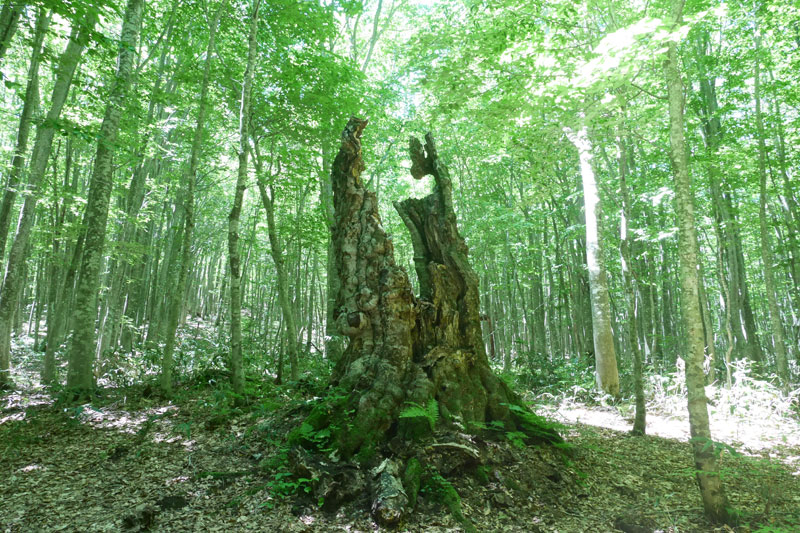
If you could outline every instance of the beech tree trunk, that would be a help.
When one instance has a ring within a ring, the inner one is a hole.
[[[643,371],[642,356],[636,332],[637,304],[636,306],[637,283],[630,257],[631,241],[629,227],[631,216],[631,205],[629,191],[627,183],[628,171],[626,148],[623,135],[618,135],[619,156],[620,190],[622,205],[620,227],[620,252],[627,311],[626,334],[633,360],[635,403],[635,411],[634,424],[631,432],[635,435],[644,435],[646,431],[646,406],[643,382]]]
[[[96,351],[95,320],[97,316],[97,297],[100,287],[100,269],[103,259],[110,198],[113,186],[113,168],[112,164],[124,103],[129,92],[145,0],[128,0],[121,30],[117,71],[100,131],[89,190],[85,221],[86,233],[74,308],[75,323],[69,355],[69,365],[67,379],[67,387],[84,391],[94,388],[94,378],[93,365]]]
[[[705,341],[702,328],[702,315],[699,305],[698,246],[695,226],[694,203],[688,168],[688,159],[684,135],[684,90],[680,75],[676,42],[669,42],[664,65],[664,71],[668,92],[670,128],[670,156],[675,186],[675,209],[679,232],[678,239],[679,252],[682,313],[688,349],[684,356],[691,439],[697,478],[706,515],[714,522],[730,522],[727,501],[711,439],[703,366]],[[681,23],[683,1],[672,0],[672,14],[675,27]]]
[[[728,284],[730,297],[725,299],[725,305],[730,311],[735,342],[735,349],[740,356],[749,358],[756,363],[760,363],[763,357],[756,330],[750,301],[748,283],[745,273],[741,233],[735,214],[735,205],[730,191],[723,188],[724,183],[718,163],[718,153],[723,134],[722,126],[719,116],[715,82],[715,78],[704,71],[704,57],[707,53],[709,38],[707,34],[701,34],[697,44],[698,64],[700,69],[699,84],[700,107],[703,129],[703,136],[708,154],[707,168],[715,223],[715,230],[728,271],[719,271],[719,277],[727,276],[720,284]]]
[[[244,76],[240,109],[239,144],[237,178],[234,202],[229,216],[228,237],[229,270],[231,276],[230,303],[231,325],[231,352],[230,363],[232,388],[238,395],[244,392],[244,375],[242,353],[241,314],[242,301],[241,292],[241,276],[239,242],[239,223],[246,185],[248,169],[249,141],[249,128],[253,72],[256,58],[259,2],[257,0],[252,8],[249,32],[247,62]]]
[[[12,208],[15,202],[20,179],[24,165],[34,108],[39,105],[39,67],[41,60],[42,44],[50,22],[50,14],[44,8],[40,8],[37,15],[28,71],[28,78],[22,110],[20,117],[15,149],[13,154],[5,192],[0,203],[0,264],[1,266],[11,221]]]
[[[760,52],[761,36],[756,28],[755,47],[756,53],[754,79],[755,116],[758,141],[758,163],[760,191],[759,198],[760,246],[763,265],[766,296],[768,305],[770,323],[778,376],[784,387],[789,381],[789,374],[786,347],[786,336],[779,309],[773,265],[772,245],[768,225],[766,207],[767,209],[767,171],[766,166],[767,152],[761,104],[760,89],[760,60],[758,56]]]
[[[172,393],[173,352],[175,347],[177,330],[182,314],[191,261],[191,249],[194,226],[194,192],[203,136],[207,108],[211,63],[215,46],[215,36],[226,2],[222,2],[218,8],[209,29],[209,36],[205,55],[203,75],[201,85],[197,116],[188,170],[185,176],[184,215],[183,232],[173,246],[180,246],[180,263],[178,267],[175,291],[167,305],[167,314],[164,350],[162,356],[160,383],[163,393],[168,396]]]
[[[417,179],[432,174],[435,184],[431,195],[394,204],[410,233],[414,251],[414,264],[420,284],[420,297],[415,297],[406,271],[395,263],[392,243],[381,225],[375,193],[365,189],[362,179],[361,135],[368,121],[352,117],[343,132],[341,147],[331,169],[336,223],[333,228],[333,252],[341,289],[335,301],[334,314],[338,329],[350,340],[333,373],[331,382],[345,393],[345,398],[332,414],[326,409],[315,409],[306,421],[314,428],[330,427],[339,452],[347,459],[357,453],[364,460],[382,451],[381,446],[407,428],[398,413],[410,404],[429,406],[434,399],[440,425],[480,426],[491,421],[501,421],[506,431],[518,430],[544,440],[558,440],[555,432],[533,425],[520,399],[490,370],[481,333],[478,278],[468,262],[466,243],[459,233],[453,208],[451,182],[446,166],[439,159],[432,136],[428,133],[424,148],[417,139],[411,138],[412,175]]]
[[[600,218],[598,192],[591,161],[591,146],[586,129],[585,126],[577,132],[570,134],[570,139],[579,152],[581,176],[584,190],[586,237],[586,256],[589,276],[596,382],[599,389],[616,398],[620,393],[619,377],[611,323],[611,314],[609,301],[606,271],[599,237],[598,224]]]
[[[27,2],[19,0],[7,0],[3,6],[2,11],[0,11],[0,60],[4,57],[9,47],[13,37],[18,27],[20,16],[25,9]]]
[[[278,300],[285,330],[290,367],[290,379],[295,382],[299,377],[297,328],[294,311],[291,304],[285,254],[277,229],[274,216],[275,193],[273,187],[269,186],[269,194],[263,180],[259,175],[258,185],[262,202],[267,215],[268,232],[270,244],[270,254],[276,267]],[[282,382],[283,359],[281,354],[276,380],[277,384]]]

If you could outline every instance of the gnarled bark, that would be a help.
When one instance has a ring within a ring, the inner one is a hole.
[[[398,416],[408,405],[435,406],[437,410],[430,427],[479,428],[491,421],[502,421],[505,431],[522,431],[539,440],[560,440],[553,430],[537,426],[516,394],[491,372],[485,352],[480,325],[478,279],[468,261],[466,244],[458,231],[452,200],[451,183],[446,166],[439,159],[432,136],[428,133],[424,147],[417,139],[411,139],[412,175],[418,179],[431,174],[435,182],[433,193],[421,199],[410,199],[394,204],[410,232],[414,248],[414,261],[420,283],[420,297],[415,297],[406,271],[395,263],[392,241],[381,225],[375,193],[366,190],[360,176],[365,167],[361,157],[361,134],[368,121],[351,118],[343,133],[341,148],[331,168],[336,223],[333,228],[333,257],[341,286],[333,309],[338,329],[350,340],[332,375],[332,381],[342,392],[339,403],[323,405],[313,411],[306,422],[316,430],[329,427],[339,453],[347,460],[356,454],[363,461],[387,454],[385,444],[396,437],[408,437],[409,426]],[[376,497],[374,510],[380,522],[393,523],[402,515],[394,505],[386,506],[380,483],[375,487]]]

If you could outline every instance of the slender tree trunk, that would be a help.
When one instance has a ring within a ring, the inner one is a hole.
[[[622,206],[620,228],[620,251],[627,308],[627,321],[626,328],[627,338],[632,355],[634,367],[635,415],[632,433],[636,435],[644,435],[646,431],[646,410],[643,381],[642,355],[639,347],[636,329],[636,318],[637,314],[636,301],[636,278],[633,272],[630,256],[630,240],[629,224],[631,213],[630,197],[627,182],[628,170],[626,148],[623,136],[618,136],[619,152],[620,191],[622,199]]]
[[[709,307],[709,304],[705,288],[705,280],[702,256],[699,249],[699,240],[698,243],[698,258],[699,262],[698,266],[699,292],[699,303],[703,320],[703,327],[706,350],[707,383],[713,383],[716,379],[716,371],[715,366],[717,357],[713,329]]]
[[[48,325],[43,374],[43,382],[49,384],[56,382],[56,366],[55,353],[62,343],[64,330],[68,321],[67,312],[73,291],[75,278],[80,262],[83,250],[84,235],[82,231],[75,244],[69,265],[60,284],[57,284],[54,305],[52,312],[53,316],[51,321],[51,310],[48,311]]]
[[[146,118],[143,129],[145,133],[138,143],[139,147],[136,157],[137,161],[125,199],[125,212],[120,222],[121,228],[118,241],[125,244],[129,243],[137,237],[138,233],[136,226],[137,218],[143,204],[147,190],[146,178],[156,165],[153,159],[145,157],[152,135],[154,119],[162,114],[163,104],[158,105],[156,101],[163,97],[162,84],[167,58],[171,50],[170,42],[172,38],[174,13],[177,6],[177,0],[172,3],[172,12],[165,34],[165,39],[159,59]],[[116,348],[122,333],[122,325],[123,307],[126,295],[130,295],[130,287],[125,282],[133,265],[141,260],[141,252],[133,252],[138,255],[130,262],[116,257],[111,263],[109,278],[109,294],[107,300],[107,311],[103,316],[99,332],[100,337],[97,354],[101,358],[107,350]]]
[[[299,378],[298,357],[297,353],[298,347],[297,332],[294,313],[291,306],[284,253],[277,230],[274,217],[274,205],[275,197],[271,185],[269,192],[260,174],[257,181],[263,205],[266,211],[271,255],[276,269],[278,292],[278,298],[282,313],[290,365],[290,380],[295,381]],[[279,382],[282,377],[282,370],[278,378]]]
[[[598,225],[600,218],[599,200],[592,162],[591,146],[585,125],[577,132],[570,134],[570,139],[577,149],[580,157],[580,167],[584,194],[586,222],[586,256],[588,268],[591,299],[593,334],[597,385],[599,389],[615,397],[619,396],[619,378],[611,324],[611,318],[606,273],[599,236]]]
[[[4,57],[9,47],[13,37],[18,27],[20,16],[28,3],[23,0],[7,0],[0,12],[0,61]]]
[[[792,313],[793,319],[789,329],[794,339],[794,343],[789,343],[791,347],[798,346],[800,337],[800,289],[800,247],[798,243],[798,235],[800,235],[800,214],[790,178],[786,154],[786,146],[784,129],[781,106],[777,101],[773,100],[772,104],[774,116],[779,117],[775,127],[778,164],[782,181],[783,197],[781,203],[783,216],[787,230],[787,244],[789,260],[789,272],[791,279],[790,285]],[[798,349],[793,347],[794,357],[798,360]],[[774,81],[771,69],[769,78]]]
[[[333,244],[329,238],[327,245],[326,264],[326,283],[327,287],[325,305],[326,316],[325,325],[325,355],[334,364],[339,360],[344,349],[344,338],[338,330],[334,314],[335,303],[340,289],[338,276],[335,270],[335,259],[333,255]],[[330,156],[327,145],[324,141],[321,155],[323,166],[320,182],[321,191],[320,196],[327,226],[331,234],[334,230],[333,226],[335,222],[332,188],[330,178]]]
[[[755,46],[756,56],[755,60],[754,85],[755,112],[758,147],[759,199],[760,244],[766,294],[768,304],[769,316],[778,376],[782,384],[786,385],[789,380],[789,374],[786,347],[785,332],[778,305],[773,268],[772,246],[767,219],[767,192],[766,183],[767,179],[765,134],[761,107],[760,84],[760,54],[761,35],[756,27]]]
[[[66,387],[84,392],[94,388],[93,362],[96,349],[95,324],[97,313],[97,298],[100,282],[99,276],[105,242],[110,197],[113,186],[113,160],[123,109],[130,90],[145,0],[128,0],[122,24],[116,75],[100,130],[86,210],[84,248],[73,311],[75,321],[69,353],[69,363]]]
[[[684,104],[683,85],[680,75],[676,42],[670,41],[664,64],[664,71],[668,92],[670,130],[670,156],[675,184],[675,209],[679,232],[680,275],[684,326],[687,337],[688,351],[685,357],[685,367],[691,439],[697,478],[706,514],[713,522],[729,522],[730,518],[724,488],[722,484],[710,432],[703,366],[704,352],[704,343],[699,297],[698,264],[693,195],[689,176],[688,161],[684,136]],[[675,27],[681,23],[683,0],[672,0],[672,16]]]
[[[33,326],[34,331],[33,336],[33,351],[36,352],[40,351],[39,342],[39,330],[42,313],[43,301],[42,281],[41,279],[44,274],[44,261],[40,259],[38,263],[36,274],[34,304],[31,310],[31,314],[33,318]],[[31,335],[31,328],[29,323],[28,331],[28,335]]]
[[[14,314],[25,279],[24,273],[28,250],[28,243],[34,220],[36,204],[40,195],[40,184],[45,173],[49,158],[56,126],[67,97],[74,73],[94,21],[87,20],[80,24],[76,23],[73,28],[66,48],[60,57],[56,69],[56,76],[51,101],[51,106],[44,121],[38,126],[28,174],[28,189],[19,219],[16,236],[8,257],[3,285],[0,291],[0,387],[10,384],[9,368],[10,342]]]
[[[3,258],[11,221],[11,215],[24,165],[33,112],[38,105],[39,99],[39,67],[41,59],[42,44],[50,22],[50,14],[43,8],[39,8],[35,28],[30,63],[28,71],[28,78],[22,111],[20,117],[17,138],[5,191],[0,206],[0,266]]]
[[[176,341],[176,334],[183,309],[189,271],[192,261],[192,241],[194,225],[194,194],[206,116],[211,65],[215,44],[216,33],[222,14],[227,2],[223,0],[217,9],[209,29],[209,36],[206,50],[197,117],[192,146],[188,171],[185,175],[184,212],[184,225],[180,243],[180,263],[178,268],[176,288],[168,304],[164,347],[160,380],[161,388],[165,395],[170,396],[172,392],[173,354]]]
[[[312,251],[311,276],[311,282],[309,286],[308,307],[307,311],[308,319],[308,324],[306,346],[306,353],[310,354],[312,347],[312,338],[314,326],[315,298],[315,288],[317,283],[318,261],[317,250],[315,246]]]
[[[740,233],[731,192],[724,189],[717,160],[718,152],[722,137],[722,127],[719,114],[715,83],[715,78],[705,73],[704,60],[707,53],[709,38],[707,34],[700,34],[696,45],[700,72],[699,91],[703,135],[708,155],[707,167],[717,238],[723,245],[723,256],[727,265],[727,283],[732,300],[726,302],[726,306],[731,308],[732,330],[734,334],[737,353],[758,363],[762,360],[762,354],[754,323],[750,302],[748,284],[745,273]],[[726,272],[720,271],[719,276],[725,276]]]
[[[725,304],[725,328],[727,343],[726,349],[724,355],[724,361],[726,372],[726,385],[729,390],[732,385],[732,360],[731,356],[735,345],[735,340],[732,327],[730,306]],[[731,294],[724,274],[719,276],[721,287],[721,294],[724,302],[730,302]],[[716,257],[717,263],[717,268],[721,271],[724,267],[722,245],[718,240]]]
[[[244,390],[244,375],[242,355],[241,308],[242,304],[239,241],[239,224],[247,179],[249,144],[249,128],[253,74],[257,51],[257,44],[259,0],[254,0],[251,16],[249,33],[247,62],[244,76],[240,110],[238,165],[236,187],[233,206],[229,215],[228,238],[229,269],[231,277],[230,291],[231,337],[231,384],[235,393],[242,394]]]

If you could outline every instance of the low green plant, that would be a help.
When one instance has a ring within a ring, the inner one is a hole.
[[[715,441],[706,437],[693,437],[688,441],[691,443],[697,443],[702,444],[702,451],[705,452],[709,450],[716,456],[720,456],[727,452],[734,457],[742,457],[741,453],[731,446],[723,442]]]
[[[175,433],[184,436],[186,440],[191,440],[192,428],[192,422],[188,421],[175,425],[174,430]]]
[[[478,533],[475,527],[472,523],[463,513],[460,496],[451,483],[446,479],[434,468],[430,468],[425,477],[420,492],[427,498],[443,505],[450,513],[461,525],[467,533]]]
[[[407,402],[408,407],[403,410],[398,416],[401,418],[425,418],[428,422],[432,432],[435,428],[436,424],[438,420],[439,414],[438,402],[432,397],[425,406],[422,405],[415,402]]]
[[[559,434],[567,429],[564,425],[550,420],[518,405],[510,404],[500,404],[507,406],[510,411],[514,414],[519,422],[520,429],[523,436],[517,435],[513,435],[508,439],[513,441],[522,438],[533,437],[552,444],[563,449],[570,448],[570,445],[565,442]]]
[[[297,477],[291,472],[291,466],[289,456],[289,447],[285,445],[278,445],[276,453],[261,462],[259,467],[269,475],[269,481],[261,487],[261,490],[268,490],[271,495],[280,499],[300,494],[310,494],[317,479],[313,478]],[[261,503],[261,507],[271,508],[272,504],[268,501]]]

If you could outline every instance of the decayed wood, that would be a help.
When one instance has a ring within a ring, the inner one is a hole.
[[[427,133],[424,146],[415,138],[410,139],[411,173],[416,180],[432,174],[434,181],[433,193],[421,199],[408,199],[394,205],[409,230],[414,250],[414,262],[420,284],[420,302],[416,328],[415,360],[421,364],[433,386],[433,394],[445,419],[456,418],[466,422],[480,422],[500,420],[510,425],[516,424],[508,406],[520,403],[513,393],[490,371],[481,332],[478,277],[469,263],[467,245],[458,230],[452,199],[452,185],[446,165],[440,160],[432,135]]]
[[[333,312],[338,330],[350,340],[334,370],[331,383],[342,392],[343,401],[316,407],[305,422],[317,431],[329,427],[339,454],[347,460],[358,454],[361,462],[387,465],[372,482],[375,518],[384,525],[401,521],[406,500],[398,478],[405,456],[387,443],[398,436],[401,443],[420,428],[399,415],[408,405],[436,406],[435,418],[422,422],[424,428],[436,430],[454,428],[477,431],[485,423],[499,420],[506,431],[521,431],[538,440],[561,440],[555,432],[535,423],[518,397],[490,369],[481,334],[478,277],[469,265],[467,245],[459,233],[452,201],[452,187],[447,168],[438,157],[433,137],[428,133],[424,147],[417,139],[411,138],[412,175],[418,179],[431,174],[435,183],[432,193],[421,199],[409,199],[394,205],[410,232],[414,248],[414,262],[420,283],[419,297],[415,296],[406,271],[395,263],[392,241],[382,227],[375,193],[367,190],[362,181],[361,135],[368,121],[352,117],[342,133],[342,143],[331,172],[335,221],[332,230],[332,256],[341,289],[337,292]]]
[[[343,133],[341,148],[333,164],[332,179],[335,220],[332,249],[341,287],[335,302],[334,314],[338,328],[350,341],[334,371],[333,382],[349,395],[345,408],[354,410],[353,421],[338,428],[339,449],[346,456],[386,440],[396,431],[399,411],[410,403],[425,405],[436,399],[441,424],[502,421],[509,431],[524,426],[518,412],[509,406],[521,406],[520,400],[489,368],[481,333],[478,278],[469,264],[467,247],[458,230],[452,199],[452,186],[446,165],[439,159],[432,135],[427,135],[424,147],[416,138],[411,140],[412,175],[418,179],[432,174],[435,184],[432,193],[421,199],[409,199],[394,205],[411,233],[417,274],[420,281],[420,297],[415,297],[406,271],[395,263],[392,242],[382,227],[375,194],[367,190],[362,181],[361,135],[368,121],[352,117]],[[312,421],[318,427],[332,423],[326,419]]]

